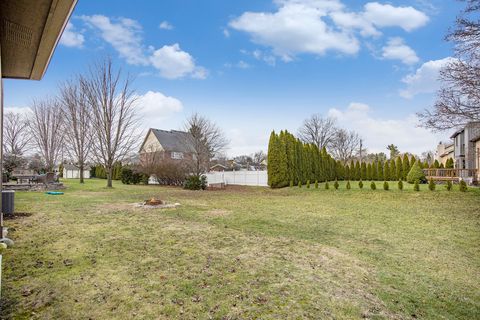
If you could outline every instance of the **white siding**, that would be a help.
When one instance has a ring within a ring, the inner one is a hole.
[[[80,171],[79,169],[71,170],[64,169],[63,174],[63,178],[70,179],[79,179],[80,177]],[[84,170],[84,177],[85,179],[89,179],[90,177],[90,171],[88,170]]]

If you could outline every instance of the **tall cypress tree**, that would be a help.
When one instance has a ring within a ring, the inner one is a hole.
[[[372,164],[370,163],[368,163],[367,168],[367,180],[373,180],[372,177],[373,176],[372,173]]]
[[[361,165],[361,179],[363,180],[367,180],[367,166],[365,162],[362,162]]]
[[[376,161],[372,163],[372,180],[378,180],[378,161]]]
[[[405,181],[409,171],[410,171],[411,166],[410,163],[409,158],[407,154],[405,154],[403,158],[403,162],[402,164],[403,170],[402,175],[403,173],[403,180]]]
[[[353,160],[351,160],[350,163],[350,178],[351,180],[355,180],[357,179],[356,174],[355,168],[355,164]]]
[[[268,152],[268,182],[271,188],[279,188],[287,186],[289,184],[288,179],[287,156],[285,150],[285,146],[282,142],[279,136],[273,131],[271,134],[269,143]]]
[[[361,168],[360,163],[357,159],[355,166],[355,174],[356,180],[361,180]]]
[[[398,180],[403,179],[403,168],[402,159],[399,155],[396,160],[396,179],[394,180]]]
[[[377,169],[378,175],[377,179],[380,181],[383,181],[384,180],[383,163],[380,161],[378,161],[377,164]]]
[[[391,159],[390,162],[390,175],[389,173],[390,180],[394,181],[397,180],[396,175],[396,168],[395,159]]]
[[[388,160],[386,160],[384,164],[383,177],[385,181],[388,181],[390,178],[390,167],[389,165],[390,161]]]

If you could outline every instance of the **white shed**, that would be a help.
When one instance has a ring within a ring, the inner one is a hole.
[[[63,174],[63,178],[70,179],[79,179],[80,177],[80,170],[77,166],[70,164],[64,164]],[[83,175],[85,179],[89,179],[90,177],[90,167],[86,166],[83,171]]]

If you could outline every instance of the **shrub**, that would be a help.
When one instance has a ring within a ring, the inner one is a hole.
[[[307,180],[306,187],[309,188],[310,188],[310,180]]]
[[[376,190],[376,185],[374,181],[372,181],[370,185],[370,187],[372,190]]]
[[[346,188],[348,190],[352,189],[351,188],[350,181],[347,181]]]
[[[429,183],[429,190],[431,191],[435,191],[436,186],[435,183],[432,178],[430,178]]]
[[[206,176],[202,175],[203,176],[193,175],[188,177],[187,177],[184,184],[184,188],[190,190],[205,190],[207,186],[207,181]]]
[[[403,190],[403,182],[401,178],[398,182],[398,188],[399,190]]]
[[[339,186],[338,180],[336,179],[334,184],[334,188],[337,190],[338,190]]]
[[[328,180],[325,184],[325,189],[328,190],[329,188],[329,184]]]
[[[414,185],[414,191],[420,191],[419,182],[419,180],[415,180]]]
[[[360,180],[358,185],[360,189],[363,189],[363,184],[362,180]]]
[[[415,183],[415,181],[418,181],[418,183],[422,183],[426,181],[425,175],[422,169],[420,168],[419,161],[415,161],[415,162],[411,168],[407,176],[407,182],[410,183]]]
[[[131,178],[131,183],[137,185],[135,184],[139,184],[142,180],[142,174],[138,172],[133,172]]]
[[[318,180],[315,180],[314,186],[316,190],[317,189],[318,189],[319,184],[318,186]]]
[[[449,180],[448,179],[446,187],[448,191],[451,191],[452,190],[452,186],[453,186],[451,181]]]
[[[302,188],[302,183],[300,180],[298,183],[298,187],[301,188]]]
[[[386,181],[384,181],[383,188],[384,190],[388,191],[389,189],[389,183]]]
[[[462,192],[466,192],[467,190],[467,185],[465,181],[464,180],[460,180],[459,186],[459,190]]]
[[[133,174],[133,170],[129,168],[125,167],[121,169],[121,182],[124,184],[128,184],[132,183]]]
[[[290,185],[289,185],[291,189],[294,185],[293,180],[290,180]]]

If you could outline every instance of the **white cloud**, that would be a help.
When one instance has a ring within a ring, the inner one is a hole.
[[[341,127],[358,132],[364,141],[364,145],[368,148],[369,152],[386,152],[386,146],[392,143],[398,146],[400,151],[420,154],[425,151],[434,149],[438,142],[445,138],[441,135],[435,134],[426,129],[418,127],[418,119],[414,114],[402,119],[383,119],[373,116],[369,106],[362,103],[352,103],[344,110],[334,108],[329,110],[328,115],[336,118]]]
[[[406,44],[402,38],[390,38],[386,45],[382,49],[382,56],[384,59],[395,60],[400,60],[405,64],[410,65],[418,63],[419,59],[415,51]]]
[[[193,58],[189,53],[181,50],[179,44],[177,43],[170,46],[166,45],[159,49],[155,50],[150,58],[150,60],[153,66],[160,71],[160,75],[168,79],[175,79],[184,77],[189,75],[195,78],[203,79],[207,76],[205,68],[197,67]]]
[[[113,21],[108,17],[101,15],[94,15],[90,16],[81,16],[82,20],[86,22],[90,26],[99,30],[103,40],[107,42],[115,48],[122,58],[126,59],[127,63],[134,65],[148,65],[148,60],[145,56],[143,47],[141,34],[142,30],[141,26],[135,21],[131,19],[121,18]]]
[[[146,49],[143,44],[142,33],[142,27],[137,21],[126,18],[121,18],[113,20],[108,17],[101,15],[94,15],[90,16],[82,16],[81,19],[91,27],[99,30],[103,40],[110,44],[119,54],[123,58],[130,64],[135,65],[152,66],[158,70],[161,76],[170,79],[176,79],[188,76],[198,79],[206,79],[208,72],[204,67],[196,66],[194,59],[189,53],[181,50],[179,44],[177,43],[170,46],[166,45],[159,49],[150,46]],[[160,24],[160,28],[166,28],[173,27],[165,21]]]
[[[366,3],[364,7],[364,17],[378,27],[400,27],[407,31],[411,31],[427,24],[429,20],[428,16],[412,7],[395,7],[389,4],[381,4],[377,2]]]
[[[165,120],[170,118],[175,114],[181,112],[183,109],[183,105],[181,101],[173,97],[167,96],[160,92],[149,91],[143,95],[136,97],[137,101],[136,102],[140,110],[140,114],[142,115],[142,119],[148,127],[160,127]]]
[[[433,93],[437,91],[440,87],[440,83],[438,79],[440,70],[447,64],[455,60],[454,58],[448,57],[443,59],[437,60],[429,61],[425,63],[415,71],[415,73],[408,75],[402,79],[402,82],[406,84],[406,88],[400,91],[400,95],[405,98],[409,99],[414,97],[415,95],[425,93]]]
[[[84,35],[79,32],[77,32],[75,28],[71,22],[68,22],[67,24],[60,40],[60,44],[61,44],[68,47],[75,47],[79,48],[83,47],[83,44],[85,40]]]
[[[162,21],[159,26],[160,29],[166,30],[170,30],[174,29],[174,26],[167,21]]]
[[[229,22],[229,26],[234,29],[248,33],[254,43],[272,48],[274,54],[286,61],[292,60],[295,55],[303,53],[318,55],[323,55],[329,51],[350,55],[356,54],[360,49],[360,42],[358,38],[358,34],[364,37],[378,37],[382,34],[377,28],[390,27],[399,27],[407,31],[411,31],[424,25],[429,21],[428,16],[412,7],[398,7],[371,2],[364,6],[363,11],[355,12],[349,11],[340,0],[273,0],[279,8],[274,12],[246,12]]]

